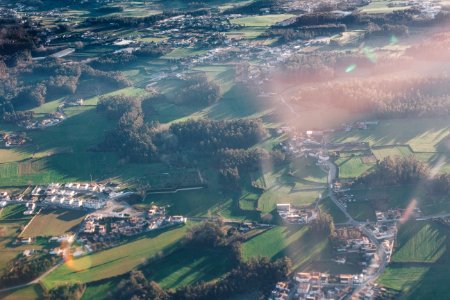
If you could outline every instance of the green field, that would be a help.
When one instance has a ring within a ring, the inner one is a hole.
[[[345,157],[337,159],[336,162],[335,162],[339,169],[339,178],[355,178],[360,176],[364,174],[373,168],[374,164],[365,164],[361,159],[361,157],[356,156],[354,157]]]
[[[368,219],[374,221],[376,220],[375,213],[376,210],[383,211],[394,208],[406,208],[410,202],[414,199],[420,200],[419,196],[421,192],[414,186],[391,186],[393,187],[372,188],[374,189],[366,188],[355,188],[346,193],[355,195],[356,202],[349,202],[347,208],[348,211],[351,216],[360,221],[365,221]]]
[[[396,249],[392,259],[393,262],[410,263],[432,263],[436,262],[444,255],[447,250],[447,230],[442,226],[438,224],[425,222],[409,222],[402,225],[401,224],[396,241]]]
[[[19,148],[17,149],[0,149],[0,164],[17,161],[25,159],[30,157],[31,155],[28,153],[23,151]]]
[[[378,125],[371,129],[348,132],[337,132],[332,135],[332,142],[348,142],[355,141],[364,142],[369,142],[371,146],[402,145],[409,145],[414,152],[450,152],[450,148],[445,145],[445,139],[449,133],[448,125],[450,121],[450,118],[435,118],[433,119],[421,118],[414,120],[414,126],[411,126],[411,120],[405,119],[400,119],[384,120]]]
[[[323,184],[327,183],[327,173],[320,168],[320,167],[316,165],[316,160],[308,158],[295,158],[292,164],[291,163],[291,168],[293,172],[293,176],[301,180],[306,182],[319,183]]]
[[[68,282],[81,282],[86,283],[120,275],[126,273],[144,263],[149,259],[162,252],[169,252],[176,248],[177,244],[184,235],[186,231],[186,226],[182,227],[172,228],[165,231],[161,231],[149,233],[143,237],[125,244],[66,262],[48,275],[43,280],[43,284],[49,288]]]
[[[388,7],[389,2],[390,3],[403,3],[401,2],[407,3],[407,1],[403,1],[381,0],[373,0],[366,6],[364,6],[361,11],[369,14],[383,14],[390,13],[397,10],[403,10],[411,8],[411,6],[407,5],[406,6]]]
[[[394,262],[389,265],[379,280],[379,283],[385,286],[402,292],[401,299],[449,299],[450,293],[447,285],[450,279],[450,271],[447,266],[450,261],[448,229],[443,225],[426,222],[409,222],[400,226],[398,242],[393,257]]]
[[[413,155],[413,153],[409,147],[407,146],[387,146],[385,147],[381,147],[373,148],[372,151],[377,160],[382,160],[387,157],[407,157],[411,155]]]
[[[201,50],[189,47],[185,48],[177,48],[172,51],[164,56],[163,57],[163,58],[168,59],[178,59],[187,57],[192,56],[194,56],[206,53],[206,51],[205,50]]]
[[[242,25],[246,27],[268,27],[278,22],[294,17],[296,15],[288,14],[278,14],[274,15],[270,15],[254,16],[244,17],[233,19],[231,21],[232,23]]]
[[[279,185],[268,190],[263,193],[258,202],[258,209],[263,212],[267,213],[273,211],[276,207],[276,203],[290,203],[295,206],[306,206],[310,205],[316,201],[319,197],[323,190],[311,191],[303,191],[293,192],[291,187],[284,185]]]
[[[143,270],[147,278],[156,282],[164,288],[176,288],[180,286],[188,285],[203,281],[209,281],[217,278],[230,271],[233,266],[231,262],[231,254],[228,248],[203,249],[191,248],[182,248],[167,256],[146,266]]]
[[[327,237],[309,231],[308,227],[289,227],[279,226],[268,230],[261,234],[254,237],[243,244],[243,255],[246,259],[256,256],[265,256],[274,259],[280,258],[284,256],[290,257],[293,263],[293,267],[298,270],[329,272],[333,274],[350,272],[348,273],[358,272],[359,266],[349,264],[343,265],[339,265],[332,261],[333,251]]]
[[[3,221],[18,219],[29,219],[32,217],[23,215],[23,212],[27,211],[25,205],[15,204],[11,204],[13,205],[8,205],[0,210],[0,220]]]
[[[43,291],[42,287],[38,284],[34,284],[25,287],[6,292],[0,293],[0,299],[7,300],[31,300],[42,299],[43,295]]]

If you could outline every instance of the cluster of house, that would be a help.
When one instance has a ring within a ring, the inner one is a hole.
[[[85,218],[78,235],[78,239],[85,247],[88,251],[92,251],[92,244],[101,244],[102,249],[109,244],[114,244],[121,241],[125,237],[136,235],[145,232],[149,231],[186,223],[187,218],[182,216],[168,216],[164,207],[152,206],[145,215],[131,216],[120,213],[114,213],[106,215],[100,214],[90,214]]]
[[[5,147],[9,148],[10,147],[17,146],[21,146],[27,143],[30,139],[25,136],[26,135],[20,134],[7,133],[3,133],[1,134],[0,135],[0,142],[3,142]]]
[[[184,15],[180,15],[158,21],[155,25],[152,26],[152,29],[156,31],[163,31],[172,30],[172,32],[179,32],[185,30],[199,30],[218,31],[238,30],[244,26],[238,24],[234,24],[229,20],[234,17],[238,17],[241,15],[232,15],[228,16],[220,15],[211,15],[193,16],[189,14]]]
[[[287,282],[278,282],[271,294],[270,299],[275,300],[284,300],[291,299],[306,300],[329,299],[344,299],[352,294],[356,286],[362,283],[363,278],[358,275],[344,274],[334,275],[318,272],[297,272],[293,277],[291,284]]]
[[[390,239],[394,238],[397,234],[397,227],[395,222],[378,222],[374,224],[368,224],[367,227],[372,233],[376,238],[378,240]]]
[[[50,113],[49,117],[39,120],[32,120],[28,122],[27,121],[24,125],[25,128],[30,130],[37,129],[41,129],[57,125],[59,124],[66,118],[65,115],[59,112],[56,112],[51,114]]]
[[[380,264],[389,262],[393,251],[396,228],[388,227],[384,234],[380,234],[375,237],[379,246],[373,242],[368,238],[368,235],[375,235],[375,227],[359,229],[355,227],[348,226],[337,228],[335,232],[339,240],[339,242],[335,249],[337,253],[337,257],[336,261],[339,263],[345,263],[345,256],[354,254],[358,254],[360,258],[358,264],[363,267],[361,274],[363,276],[367,276],[375,273],[380,268]],[[391,231],[394,235],[390,235]]]
[[[400,220],[400,219],[402,216],[402,211],[399,209],[391,209],[385,212],[379,211],[377,211],[375,213],[377,221],[377,222],[394,221]]]
[[[107,201],[110,197],[110,195],[116,191],[116,185],[102,184],[92,182],[90,183],[68,183],[64,184],[56,183],[52,183],[46,186],[37,186],[32,190],[31,195],[37,199],[41,200],[41,204],[47,205],[58,206],[68,208],[95,209],[99,209],[105,206]]]
[[[342,124],[339,128],[335,129],[338,131],[344,131],[349,132],[353,130],[366,130],[374,127],[378,125],[380,121],[376,120],[372,120],[370,121],[359,121],[351,123],[346,123]]]
[[[318,163],[323,163],[329,160],[330,158],[328,154],[322,150],[323,140],[324,135],[329,131],[309,130],[305,132],[299,132],[295,129],[291,127],[287,126],[283,126],[277,130],[277,134],[287,134],[290,138],[282,142],[277,146],[286,153],[296,157],[312,157],[318,160]]]
[[[313,220],[317,218],[317,211],[313,209],[303,208],[296,208],[289,204],[277,204],[276,209],[277,207],[277,212],[284,222],[291,224],[308,224]]]

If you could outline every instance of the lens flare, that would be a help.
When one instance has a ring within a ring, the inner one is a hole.
[[[70,243],[66,242],[62,242],[61,244],[61,248],[63,251],[62,253],[65,264],[68,268],[76,272],[79,272],[90,268],[92,264],[90,259],[89,256],[86,256],[75,260],[72,254],[71,247]]]
[[[350,73],[354,71],[356,69],[357,65],[356,64],[352,64],[348,66],[345,70],[346,73]]]
[[[404,224],[411,216],[415,209],[417,205],[417,201],[416,199],[412,199],[412,200],[408,205],[404,212],[403,213],[402,217],[400,219],[400,224]]]
[[[377,57],[374,51],[374,49],[368,47],[364,47],[363,50],[363,51],[365,55],[372,63],[376,63],[377,61]]]
[[[394,45],[398,43],[398,40],[396,36],[394,35],[393,34],[390,38],[390,45]]]

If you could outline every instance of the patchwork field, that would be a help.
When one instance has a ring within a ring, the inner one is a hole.
[[[289,203],[295,206],[306,206],[310,205],[316,201],[319,197],[323,190],[307,191],[293,191],[291,187],[284,185],[279,185],[268,190],[263,193],[258,202],[258,208],[261,212],[265,212],[265,213],[273,211],[276,207],[276,203]]]
[[[444,255],[447,250],[447,229],[438,224],[425,222],[408,222],[408,223],[401,225],[396,241],[396,249],[392,259],[393,262],[406,263],[435,263]]]
[[[41,211],[41,213],[34,217],[32,221],[28,225],[26,229],[21,233],[20,237],[32,237],[43,236],[48,237],[61,235],[67,232],[74,232],[76,226],[80,224],[85,217],[86,213],[82,211],[57,209],[59,210],[47,210]]]
[[[411,147],[405,146],[388,146],[384,147],[381,147],[373,148],[372,151],[377,160],[382,160],[387,157],[407,157],[411,155],[413,155],[413,153],[410,148]]]
[[[339,169],[339,178],[355,178],[360,176],[364,174],[373,168],[374,164],[368,164],[363,162],[362,157],[357,156],[353,157],[345,157],[337,159],[335,162]]]
[[[69,282],[81,282],[85,283],[99,280],[123,274],[144,263],[150,258],[162,252],[169,252],[176,247],[177,242],[184,236],[187,227],[172,228],[166,231],[153,232],[145,235],[144,237],[137,239],[126,244],[102,251],[76,259],[71,260],[66,262],[44,278],[42,283],[48,288]]]
[[[366,130],[347,132],[340,132],[333,134],[332,141],[337,142],[350,142],[354,141],[363,142],[369,142],[371,146],[402,145],[409,145],[414,152],[450,152],[450,148],[446,143],[445,139],[450,133],[448,125],[450,121],[450,118],[430,119],[414,119],[414,126],[411,126],[411,121],[407,119],[382,120],[376,127]]]
[[[232,23],[242,25],[248,27],[268,27],[278,22],[280,22],[293,17],[296,15],[288,14],[278,14],[276,15],[272,15],[254,16],[244,17],[233,19],[231,21]]]
[[[443,225],[425,222],[409,222],[400,227],[399,232],[398,244],[393,256],[394,262],[389,265],[379,280],[379,283],[385,286],[402,292],[401,299],[447,299],[450,295],[447,285],[450,278],[450,272],[447,267],[450,260],[448,232],[448,228]]]

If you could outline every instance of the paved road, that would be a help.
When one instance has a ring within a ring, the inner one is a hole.
[[[358,226],[365,235],[369,238],[371,242],[377,246],[377,252],[380,258],[379,267],[374,273],[367,276],[365,282],[359,287],[361,288],[375,281],[384,271],[385,267],[387,263],[387,258],[385,253],[377,238],[373,234],[373,233],[364,226],[368,224],[367,222],[361,222],[354,220],[352,216],[348,213],[346,209],[337,199],[330,187],[328,195],[335,204],[346,216],[348,220],[345,224],[349,225]],[[328,181],[329,187],[337,177],[337,166],[331,162],[327,162],[328,170]]]

